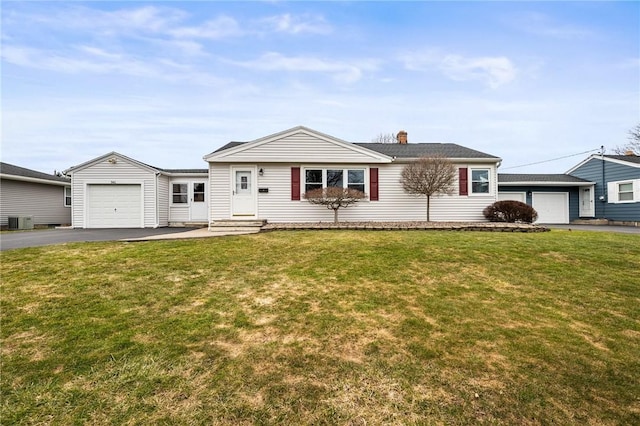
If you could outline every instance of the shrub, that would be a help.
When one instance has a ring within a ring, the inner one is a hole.
[[[498,201],[486,207],[483,212],[485,218],[492,222],[506,222],[513,223],[517,222],[530,223],[534,222],[538,217],[538,215],[534,208],[522,202],[513,200],[506,200],[502,201]]]

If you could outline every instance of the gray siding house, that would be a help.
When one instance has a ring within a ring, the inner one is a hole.
[[[583,179],[594,182],[594,192],[595,202],[594,217],[615,222],[623,222],[640,223],[640,156],[634,155],[601,155],[597,154],[589,157],[568,171],[567,174]]]
[[[8,225],[8,216],[32,216],[33,225],[47,226],[52,225],[67,225],[71,223],[71,186],[70,179],[25,168],[6,163],[0,163],[0,225],[4,230]]]

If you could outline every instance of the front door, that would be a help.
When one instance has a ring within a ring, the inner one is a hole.
[[[253,169],[234,169],[231,170],[233,174],[232,193],[232,212],[233,216],[255,216],[255,186],[253,180]]]
[[[594,206],[594,192],[592,187],[588,187],[586,188],[581,188],[581,190],[579,199],[580,203],[580,210],[579,217],[595,217]]]
[[[204,220],[208,219],[207,211],[206,194],[206,183],[202,181],[198,182],[191,182],[191,220],[195,221]]]

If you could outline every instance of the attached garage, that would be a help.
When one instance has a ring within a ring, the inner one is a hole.
[[[204,169],[160,169],[143,163],[115,152],[111,152],[65,171],[71,176],[72,209],[71,218],[73,228],[151,228],[168,226],[178,224],[201,223],[207,221],[208,201],[206,194],[208,171]],[[176,188],[184,190],[176,193]]]
[[[142,186],[138,184],[91,184],[87,186],[87,228],[139,228],[144,226],[143,219],[142,190]]]
[[[538,213],[537,223],[560,224],[565,224],[577,219],[581,216],[580,203],[580,193],[585,188],[592,188],[595,183],[579,178],[564,174],[498,174],[498,200],[515,200],[522,201],[532,206]]]
[[[564,224],[569,223],[569,197],[567,192],[532,192],[532,206],[537,211],[538,215],[537,223],[543,223]]]

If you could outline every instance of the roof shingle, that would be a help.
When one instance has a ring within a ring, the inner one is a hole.
[[[10,175],[20,177],[24,177],[38,179],[47,180],[55,182],[59,182],[70,183],[70,178],[62,177],[33,170],[10,164],[6,163],[0,162],[0,173],[6,175]]]

